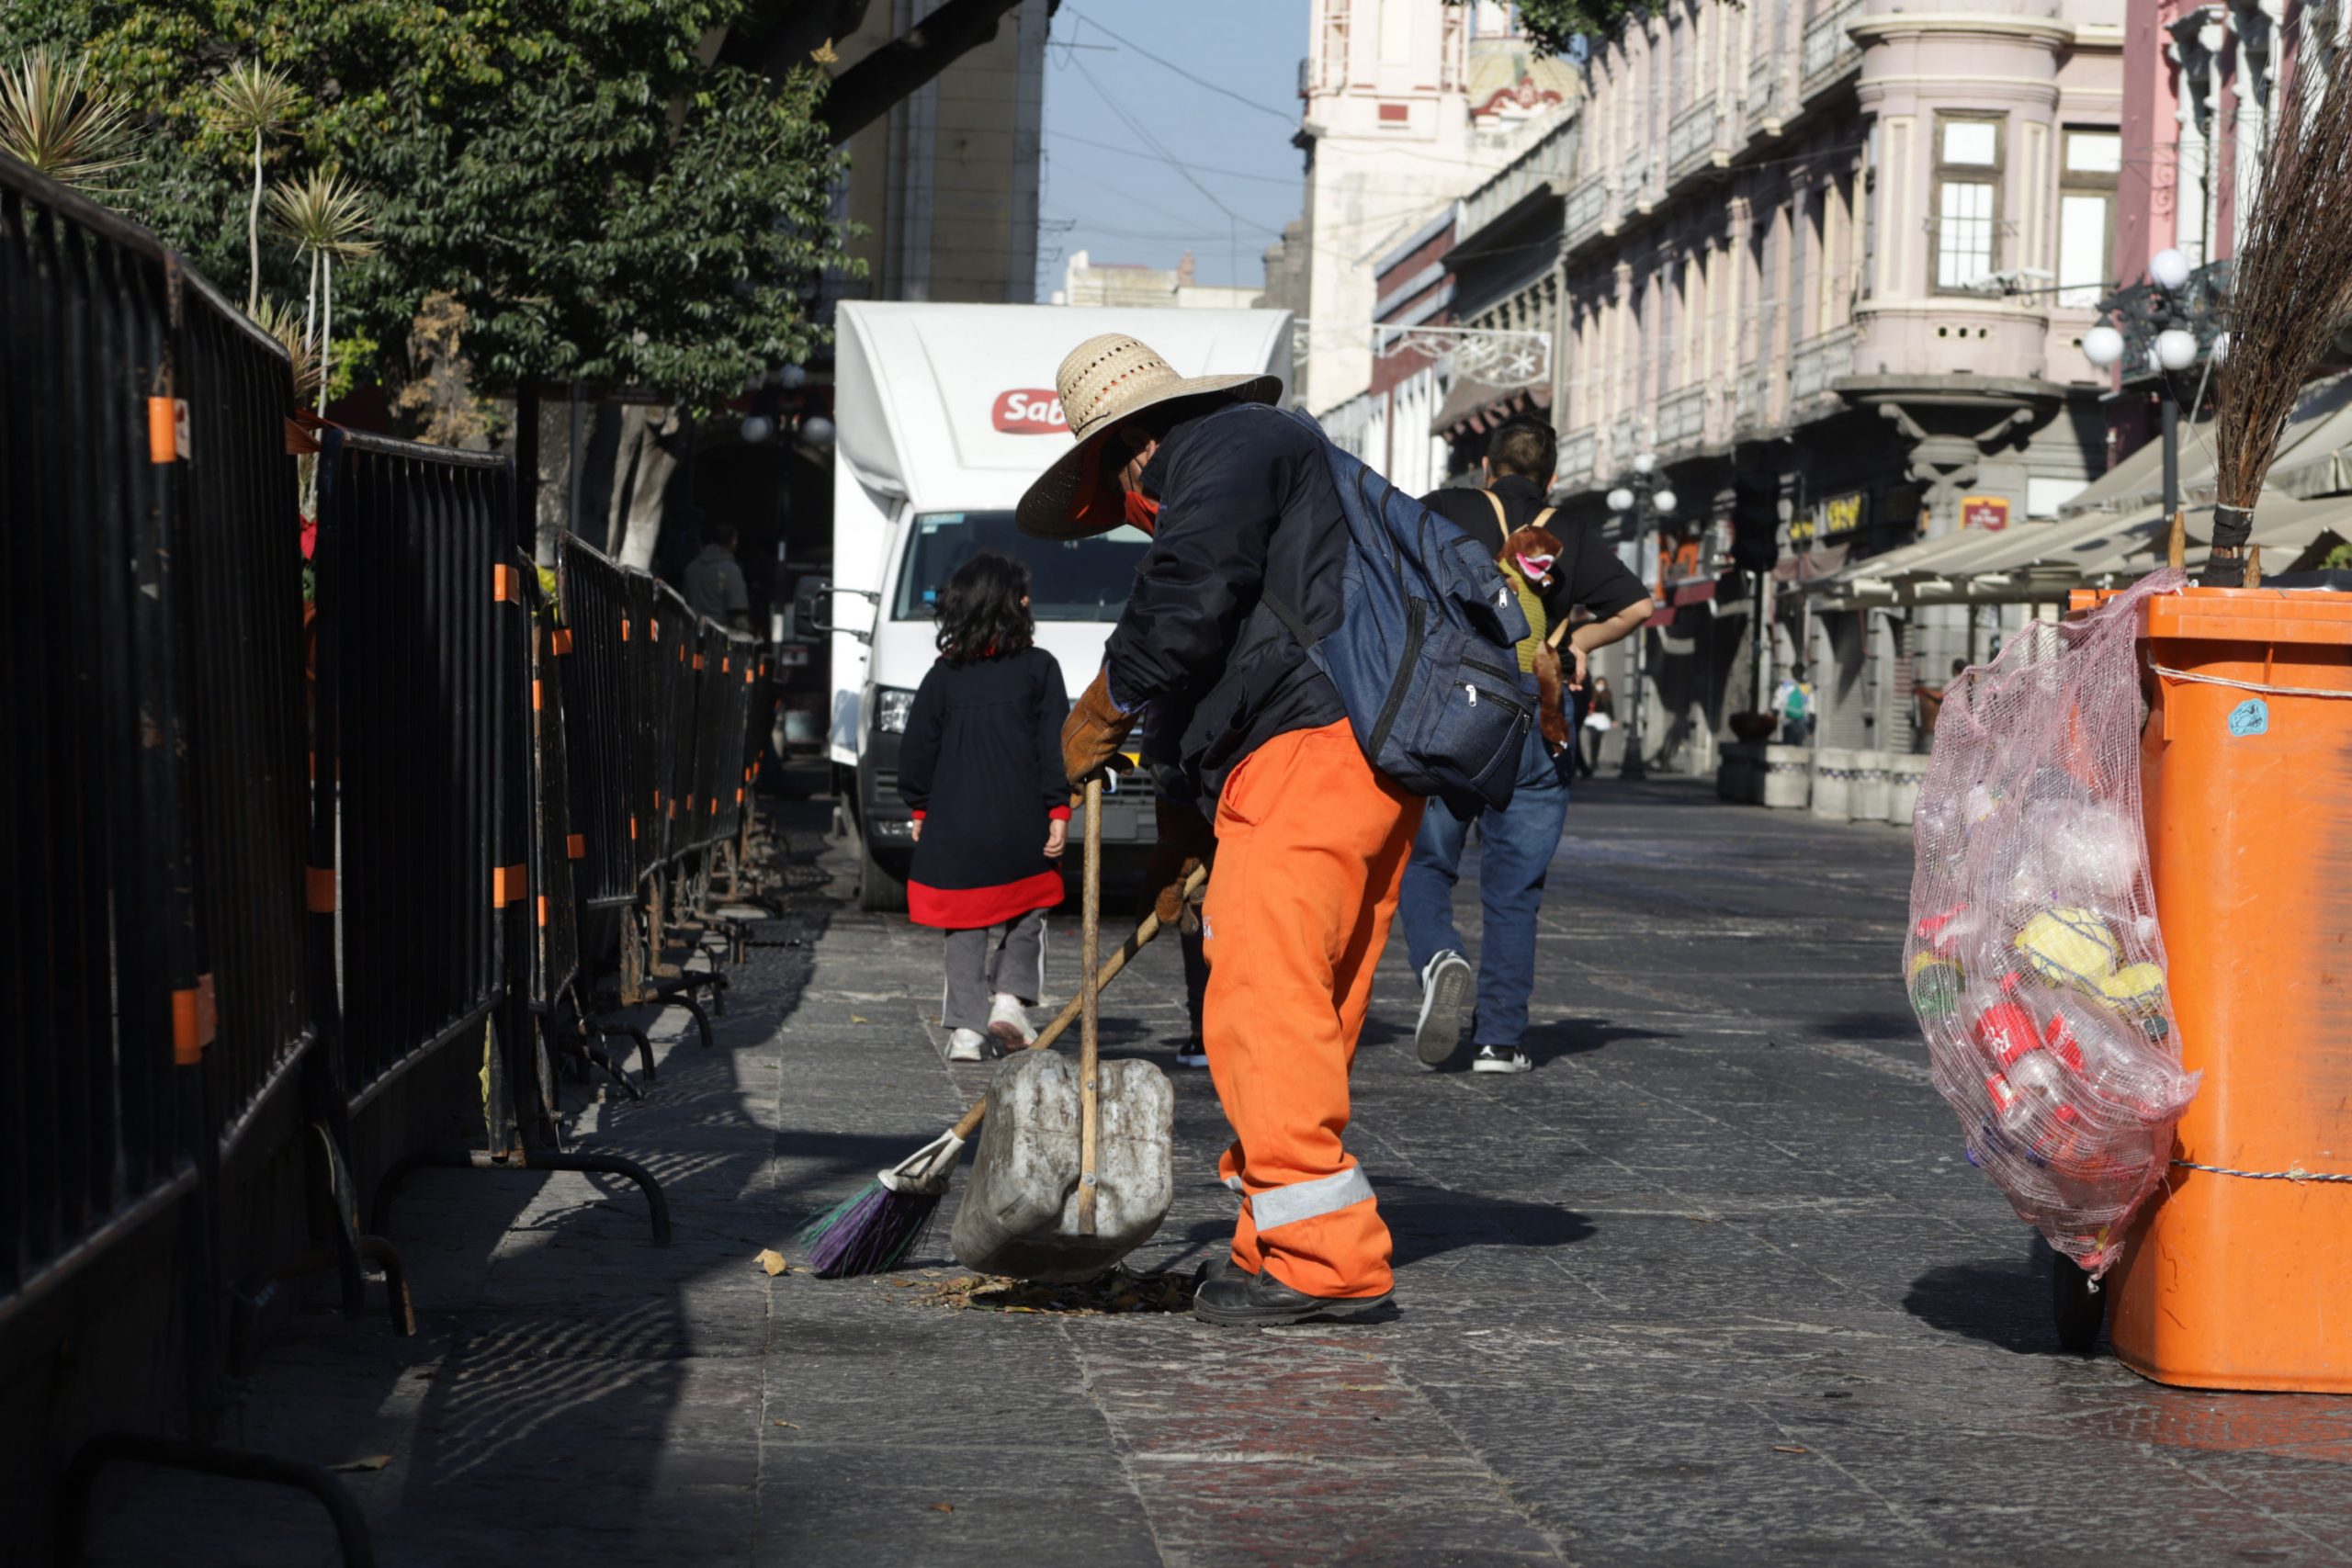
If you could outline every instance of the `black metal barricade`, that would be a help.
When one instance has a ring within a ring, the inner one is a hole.
[[[118,1230],[187,1188],[192,1145],[175,1124],[174,1064],[198,1061],[202,1043],[194,912],[187,868],[175,623],[181,608],[171,553],[181,521],[173,471],[179,431],[169,366],[171,261],[152,238],[0,159],[0,570],[16,592],[6,628],[12,741],[0,788],[0,874],[18,922],[0,954],[9,995],[31,1002],[0,1051],[0,1321]]]
[[[527,611],[504,541],[512,479],[506,459],[328,430],[320,451],[318,543],[314,561],[321,629],[322,705],[332,703],[334,769],[319,768],[319,809],[337,829],[343,1080],[356,1108],[434,1049],[461,1038],[481,1039],[481,1026],[505,995],[509,912],[526,897],[528,860],[520,712]]]
[[[592,908],[624,904],[635,898],[639,871],[632,840],[634,806],[629,792],[639,679],[629,639],[629,579],[623,570],[568,534],[559,536],[557,558],[559,612],[569,648],[560,702],[573,830],[580,841],[575,892]]]

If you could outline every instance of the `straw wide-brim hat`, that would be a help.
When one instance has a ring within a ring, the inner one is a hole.
[[[1080,508],[1089,479],[1098,475],[1099,446],[1120,422],[1148,408],[1182,399],[1220,395],[1241,400],[1272,403],[1282,396],[1282,378],[1270,374],[1181,377],[1154,351],[1134,336],[1109,333],[1088,340],[1065,357],[1057,373],[1057,393],[1076,442],[1025,492],[1017,508],[1017,525],[1023,534],[1048,539],[1077,539],[1105,532],[1123,521],[1123,513],[1100,507]]]

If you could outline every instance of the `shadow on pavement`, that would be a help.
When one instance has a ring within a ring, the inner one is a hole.
[[[1593,1235],[1595,1227],[1587,1215],[1555,1205],[1464,1192],[1387,1175],[1376,1184],[1381,1211],[1395,1241],[1393,1265],[1401,1267],[1473,1246],[1544,1248],[1570,1245]],[[1229,1221],[1197,1222],[1187,1233],[1187,1240],[1210,1251],[1232,1233]]]
[[[1565,1018],[1530,1026],[1521,1043],[1539,1066],[1556,1060],[1597,1051],[1610,1045],[1635,1041],[1679,1039],[1679,1033],[1642,1028],[1615,1026],[1603,1018]]]
[[[1915,1280],[1904,1301],[1905,1311],[1932,1327],[2023,1355],[2059,1355],[2062,1351],[2051,1315],[2048,1248],[2037,1237],[2030,1253],[2023,1256],[1947,1265],[1930,1269]]]

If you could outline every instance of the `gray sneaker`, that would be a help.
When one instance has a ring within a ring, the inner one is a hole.
[[[1416,1051],[1422,1064],[1435,1068],[1452,1058],[1459,1044],[1462,1032],[1464,1005],[1468,998],[1473,976],[1472,965],[1458,952],[1448,950],[1438,953],[1422,971],[1424,997],[1415,1033]]]

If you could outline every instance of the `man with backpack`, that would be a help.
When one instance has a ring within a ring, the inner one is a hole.
[[[1391,1241],[1368,1179],[1341,1140],[1349,1120],[1349,1074],[1422,800],[1373,767],[1351,730],[1348,705],[1310,649],[1340,627],[1351,542],[1327,444],[1311,423],[1267,407],[1282,390],[1275,377],[1181,378],[1140,341],[1113,333],[1084,343],[1061,364],[1057,389],[1077,444],[1022,499],[1018,522],[1032,536],[1072,540],[1128,524],[1154,534],[1100,671],[1075,705],[1062,739],[1074,785],[1116,755],[1147,704],[1198,799],[1214,802],[1216,867],[1201,918],[1209,971],[1203,1027],[1210,1074],[1236,1138],[1220,1160],[1219,1177],[1243,1198],[1228,1257],[1204,1266],[1193,1309],[1206,1322],[1247,1326],[1359,1315],[1389,1301]],[[1159,812],[1160,864],[1170,878],[1213,846],[1206,819],[1179,807]]]
[[[1560,651],[1569,689],[1582,690],[1588,654],[1634,633],[1655,607],[1644,585],[1610,550],[1592,524],[1570,529],[1558,521],[1545,496],[1556,466],[1556,440],[1549,424],[1522,417],[1493,431],[1481,467],[1483,488],[1449,487],[1422,497],[1421,502],[1499,554],[1522,529],[1547,533],[1559,542],[1545,590],[1527,595],[1531,635],[1519,648],[1521,668],[1532,669],[1544,643]],[[1470,1016],[1473,1072],[1517,1074],[1532,1068],[1522,1044],[1534,976],[1536,922],[1549,868],[1562,834],[1577,739],[1572,730],[1556,756],[1537,730],[1530,730],[1518,761],[1517,788],[1507,807],[1476,814],[1480,843],[1479,887],[1484,922],[1474,1011]],[[1417,1054],[1430,1067],[1443,1067],[1459,1054],[1473,977],[1453,918],[1453,897],[1471,822],[1433,809],[1421,821],[1402,886],[1402,916],[1410,958],[1424,989],[1416,1032]],[[1594,617],[1572,627],[1570,616],[1579,609]]]

